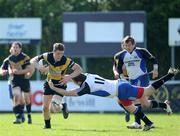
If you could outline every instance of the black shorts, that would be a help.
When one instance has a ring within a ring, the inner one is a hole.
[[[61,96],[62,97],[64,96],[60,94],[50,88],[48,83],[47,80],[44,84],[44,95],[54,95],[55,94]],[[67,86],[65,85],[55,85],[55,87],[64,89],[65,90],[66,90]],[[55,80],[51,82],[55,83],[53,84],[59,84],[59,81]]]
[[[29,79],[20,78],[16,77],[14,77],[14,78],[11,82],[11,84],[12,88],[19,87],[21,88],[21,91],[26,93],[30,92],[30,83]]]

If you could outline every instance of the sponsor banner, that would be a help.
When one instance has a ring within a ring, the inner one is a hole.
[[[12,40],[19,40],[26,41],[23,43],[30,43],[27,41],[32,40],[40,40],[42,37],[42,23],[41,18],[0,18],[0,42],[1,44],[10,42]]]

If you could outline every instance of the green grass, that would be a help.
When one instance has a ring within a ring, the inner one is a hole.
[[[14,118],[14,114],[0,114],[0,136],[180,136],[180,114],[175,114],[171,116],[167,116],[166,114],[148,114],[148,117],[153,121],[154,121],[156,128],[151,130],[147,132],[143,132],[139,130],[130,130],[126,128],[126,123],[124,120],[124,114],[96,114],[88,113],[90,114],[75,113],[71,113],[68,119],[66,120],[63,119],[61,114],[53,114],[52,117],[52,129],[47,130],[42,128],[44,124],[42,114],[38,113],[40,114],[34,113],[36,114],[32,114],[33,120],[33,124],[29,125],[26,122],[22,124],[18,125],[11,124]],[[131,116],[131,122],[129,123],[133,122],[133,116]]]

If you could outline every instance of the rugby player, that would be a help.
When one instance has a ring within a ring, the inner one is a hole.
[[[147,49],[143,48],[136,47],[136,44],[134,38],[130,36],[126,36],[122,41],[122,48],[124,49],[116,54],[115,53],[114,59],[113,72],[116,79],[120,78],[124,78],[124,74],[128,74],[126,75],[128,78],[129,82],[133,85],[139,86],[146,87],[149,85],[149,75],[147,71],[147,67],[146,64],[148,61],[152,63],[153,64],[152,77],[154,80],[158,75],[158,63],[156,59]],[[165,103],[154,101],[156,100],[146,101],[144,102],[140,105],[138,101],[139,100],[135,101],[135,102],[137,106],[141,106],[144,108],[165,108],[169,101],[166,100]],[[133,124],[126,126],[129,128],[141,129],[141,122],[139,118],[135,116],[135,121]],[[128,112],[126,112],[126,121],[128,121],[130,116]],[[121,105],[120,101],[119,104]],[[167,113],[169,114],[173,113],[171,112],[172,113]],[[125,69],[126,71],[126,72],[124,71]]]
[[[30,66],[30,57],[26,55],[26,54],[22,52],[22,43],[17,41],[11,44],[11,50],[10,48],[11,55],[10,55],[4,60],[2,65],[1,67],[2,71],[2,75],[6,74],[8,71],[10,78],[10,82],[12,89],[13,98],[14,104],[13,111],[16,117],[16,120],[12,123],[17,124],[19,124],[23,122],[23,117],[21,116],[23,113],[23,111],[22,111],[24,108],[22,104],[22,92],[23,94],[24,100],[26,105],[26,109],[28,114],[28,123],[30,124],[32,123],[31,114],[31,109],[30,90],[30,84],[29,79],[26,79],[26,76],[30,77],[32,75],[33,71],[31,67]]]
[[[50,79],[54,84],[55,86],[59,88],[66,89],[66,83],[68,82],[81,73],[82,71],[81,67],[69,58],[65,56],[64,55],[65,46],[61,43],[55,43],[53,46],[53,51],[51,52],[44,53],[41,55],[34,57],[31,61],[32,66],[37,68],[38,69],[42,72],[47,72],[47,78],[44,84],[43,106],[43,113],[45,125],[44,128],[51,128],[50,115],[50,106],[53,95],[58,95],[62,97],[64,96],[61,94],[59,94],[49,87],[48,82]],[[67,105],[66,103],[62,103],[61,108],[62,108],[63,116],[65,119],[68,118],[68,114]],[[48,63],[48,67],[46,68],[40,67],[38,64],[39,61],[42,60],[42,59]],[[71,74],[67,75],[65,75],[69,67],[70,68],[74,71]]]
[[[50,80],[49,83],[50,88],[59,93],[66,96],[79,96],[87,94],[99,96],[112,98],[117,97],[121,102],[127,111],[134,114],[139,118],[145,123],[143,130],[143,131],[147,131],[151,129],[152,127],[151,128],[152,123],[141,110],[141,108],[136,106],[131,102],[137,99],[141,100],[142,99],[143,99],[147,96],[151,96],[159,87],[176,75],[179,71],[180,70],[170,68],[167,74],[150,85],[146,87],[133,86],[128,82],[124,80],[109,80],[94,74],[81,74],[73,78],[74,83],[75,83],[80,86],[80,88],[74,89],[68,91],[55,87],[54,83]],[[171,110],[170,106],[168,104],[165,109],[167,111]],[[144,101],[145,100],[141,101],[144,102]]]

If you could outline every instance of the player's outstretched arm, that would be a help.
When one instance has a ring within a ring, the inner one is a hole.
[[[59,88],[55,87],[52,81],[50,80],[48,83],[51,89],[62,95],[67,96],[78,96],[77,92],[76,91],[76,90],[65,91],[64,89]]]
[[[72,80],[72,78],[76,77],[76,76],[80,75],[81,72],[82,74],[82,69],[76,62],[72,68],[73,72],[69,75],[65,75],[60,82],[62,84],[64,84]]]
[[[73,78],[77,76],[81,73],[83,72],[83,71],[79,64],[75,63],[73,67],[72,68],[73,72],[70,74],[71,78]]]

